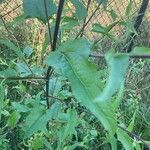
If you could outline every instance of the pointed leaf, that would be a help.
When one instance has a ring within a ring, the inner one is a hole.
[[[120,89],[124,82],[126,70],[128,66],[128,62],[129,58],[127,55],[121,54],[114,55],[113,53],[108,53],[106,56],[106,60],[108,65],[110,69],[109,77],[104,90],[104,91],[94,100],[98,102],[103,101],[111,100],[111,97]]]
[[[146,55],[144,56],[150,55],[150,48],[142,47],[136,47],[132,50],[131,54],[138,55]]]
[[[57,117],[58,113],[57,111],[59,111],[61,106],[60,103],[54,103],[51,108],[51,109],[46,110],[42,107],[32,109],[30,114],[29,115],[26,119],[24,131],[25,133],[24,138],[26,138],[30,137],[30,136],[38,131],[42,131],[46,129],[46,126],[47,122],[53,118],[54,120]]]
[[[0,71],[0,77],[8,78],[9,77],[14,77],[18,75],[16,71],[13,69],[5,69],[7,70]]]
[[[118,128],[117,133],[118,139],[122,144],[124,146],[125,150],[133,150],[134,148],[132,146],[132,141],[128,134],[124,131],[123,130]]]
[[[12,102],[12,106],[19,112],[28,112],[30,109],[25,105],[21,104],[17,102]]]
[[[99,78],[99,74],[95,65],[89,61],[88,60],[89,50],[89,46],[86,41],[82,39],[77,39],[79,40],[70,41],[63,44],[59,48],[57,51],[50,54],[46,61],[47,64],[52,66],[63,75],[68,78],[71,83],[73,93],[77,100],[83,105],[87,107],[102,123],[105,128],[105,129],[109,130],[111,134],[114,134],[116,130],[116,120],[113,107],[112,108],[111,103],[95,103],[93,100],[97,97],[101,90],[101,84]]]
[[[20,49],[21,48],[19,48],[13,43],[8,40],[4,39],[0,39],[0,43],[3,44],[9,48],[14,51],[14,52],[18,57],[23,58],[24,56],[24,55]]]

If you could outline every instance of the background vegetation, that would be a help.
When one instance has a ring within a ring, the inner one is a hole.
[[[74,150],[86,149],[95,150],[124,149],[128,150],[137,149],[149,149],[150,142],[150,94],[149,75],[150,59],[131,59],[128,62],[128,54],[117,54],[122,50],[132,32],[136,33],[138,37],[135,42],[133,49],[136,55],[149,55],[149,49],[143,47],[145,45],[137,40],[141,35],[134,28],[133,1],[130,1],[125,4],[125,10],[124,14],[117,13],[118,10],[110,8],[109,1],[103,0],[95,0],[87,11],[87,1],[70,0],[66,0],[63,9],[58,36],[55,36],[55,23],[59,20],[57,19],[58,1],[46,0],[46,3],[48,16],[46,16],[46,10],[44,6],[44,1],[36,0],[24,0],[22,5],[24,13],[22,15],[14,14],[14,19],[10,20],[1,16],[0,27],[0,109],[0,149],[10,149],[14,150],[23,149],[43,149]],[[85,28],[81,30],[93,13],[96,8],[102,9],[101,15],[104,16],[108,13],[112,21],[101,24],[94,20],[97,14],[95,13]],[[48,66],[52,66],[54,70],[49,79],[46,75]],[[106,99],[106,102],[94,103],[95,97]],[[56,52],[52,52],[55,44],[53,43],[55,37],[57,37],[57,48]],[[90,55],[102,56],[98,54],[106,54],[106,59],[103,57],[87,57]],[[138,54],[134,46],[139,46],[143,48]],[[147,47],[149,43],[148,39],[145,39],[145,41]],[[143,32],[142,35],[147,35],[149,31]],[[122,34],[117,32],[118,29],[122,30]],[[48,96],[45,94],[48,88]],[[67,60],[72,64],[68,65]],[[125,79],[125,86],[122,85]],[[121,78],[121,83],[117,81]],[[47,24],[49,19],[50,26]],[[112,74],[109,72],[111,67]],[[104,94],[98,95],[103,91]],[[81,33],[81,39],[78,33]],[[84,87],[79,84],[83,83]],[[5,5],[4,1],[1,5]],[[50,28],[50,36],[48,28]],[[121,19],[120,15],[124,16]],[[66,60],[62,55],[65,55]]]

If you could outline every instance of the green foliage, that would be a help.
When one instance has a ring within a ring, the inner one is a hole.
[[[5,93],[4,88],[1,82],[0,87],[0,121],[1,119],[1,115],[4,103],[4,99]]]
[[[56,51],[49,53],[49,35],[46,30],[44,37],[38,44],[36,40],[37,33],[31,33],[30,41],[26,41],[12,42],[15,40],[6,38],[0,39],[0,43],[7,52],[14,54],[13,59],[9,58],[5,59],[0,57],[0,78],[3,79],[0,84],[0,149],[31,149],[36,150],[40,149],[61,150],[92,149],[110,149],[114,150],[121,149],[131,150],[135,149],[138,150],[142,149],[142,140],[131,137],[132,132],[136,131],[140,133],[145,139],[149,139],[149,128],[142,124],[149,124],[149,107],[147,108],[149,102],[145,103],[140,99],[147,99],[148,92],[142,97],[140,88],[148,90],[149,86],[143,88],[138,77],[140,70],[145,71],[144,65],[148,62],[140,60],[137,64],[133,61],[129,64],[129,57],[133,55],[137,56],[142,55],[148,56],[150,53],[150,49],[145,47],[135,47],[130,54],[116,53],[115,46],[105,54],[106,66],[101,59],[104,67],[99,68],[95,59],[89,57],[92,51],[91,41],[85,37],[74,39],[73,31],[78,33],[78,28],[83,27],[83,22],[88,15],[88,13],[85,2],[80,0],[66,1],[61,19],[61,23],[59,33]],[[105,27],[100,24],[91,24],[93,32],[98,33],[115,43],[119,43],[112,31],[114,27],[124,25],[127,29],[127,34],[135,32],[134,26],[129,18],[131,13],[132,1],[129,1],[125,14],[129,20],[118,22],[117,19],[120,16],[113,10],[105,9],[109,0],[96,0],[96,5],[101,4],[105,7],[104,11],[108,12],[114,22]],[[44,1],[38,0],[23,0],[23,6],[24,14],[13,21],[8,25],[20,25],[19,22],[25,23],[24,19],[30,18],[32,19],[36,18],[41,21],[43,29],[47,22]],[[52,36],[55,30],[54,25],[56,21],[56,15],[57,7],[54,0],[45,0],[50,24],[50,35]],[[40,79],[46,76],[48,66],[52,67],[53,71],[50,77],[48,85],[45,85],[45,80],[23,80],[16,80],[23,77],[29,79],[36,76]],[[138,114],[140,110],[139,103],[144,103],[143,112],[142,116]],[[133,80],[138,82],[133,86],[129,78],[132,72],[134,76]],[[98,42],[102,39],[98,39],[94,44],[98,46],[102,44]],[[47,110],[47,98],[51,107]],[[16,81],[10,81],[6,79],[10,77]],[[49,91],[46,91],[46,86],[49,86]],[[33,22],[33,29],[37,28]],[[46,97],[45,91],[50,95]],[[3,55],[7,58],[7,53]],[[145,141],[148,145],[150,141]],[[142,75],[145,79],[146,74]],[[129,74],[127,69],[129,67]],[[34,37],[33,42],[31,39]],[[40,45],[39,43],[44,42]],[[26,42],[29,44],[24,44]]]
[[[81,1],[79,0],[71,0],[71,1],[74,6],[76,10],[76,13],[75,11],[74,15],[78,20],[82,20],[85,19],[86,15],[87,17],[87,11],[85,7]]]
[[[44,1],[38,0],[23,0],[23,6],[24,12],[27,18],[37,18],[43,22],[46,23],[47,21],[45,11]],[[53,2],[53,0],[46,0],[47,10],[49,19],[53,14],[57,13],[56,12],[56,6]]]
[[[150,48],[142,47],[136,47],[132,50],[131,54],[140,55],[146,55],[144,56],[150,55]]]
[[[9,127],[14,128],[19,120],[20,118],[21,117],[19,112],[15,111],[11,113],[8,119],[8,125]]]
[[[24,56],[21,50],[19,49],[21,48],[19,48],[13,43],[12,42],[5,39],[0,39],[0,43],[5,45],[13,51],[18,57],[23,58]]]
[[[94,101],[102,90],[102,85],[100,82],[98,72],[95,65],[88,61],[89,49],[89,47],[87,41],[83,39],[77,39],[79,40],[70,41],[65,43],[61,46],[60,46],[56,52],[54,52],[47,58],[46,63],[49,65],[53,66],[57,71],[63,75],[68,78],[71,83],[72,88],[73,92],[74,95],[81,104],[85,106],[101,121],[103,125],[110,133],[112,135],[115,133],[116,129],[116,124],[115,111],[113,107],[110,102],[106,102],[105,99],[110,99],[112,95],[116,92],[121,85],[124,79],[124,74],[128,65],[128,56],[119,55],[114,58],[111,54],[107,56],[107,60],[112,70],[108,83],[105,90],[104,91],[104,96],[102,96],[102,100],[104,98],[103,102],[99,101],[97,101],[101,103],[97,103]],[[115,67],[117,63],[119,69]],[[80,59],[80,65],[77,64]],[[115,78],[117,73],[118,79]],[[115,86],[114,87],[114,82],[117,85]],[[92,75],[92,80],[91,78]]]
[[[122,54],[118,54],[114,55],[113,53],[108,53],[106,56],[106,58],[108,65],[110,69],[110,72],[108,80],[106,84],[106,86],[103,92],[97,97],[95,101],[97,101],[97,102],[110,100],[113,95],[119,90],[124,83],[124,78],[125,80],[124,76],[126,72],[127,66],[128,68],[128,63],[129,57],[126,55]]]

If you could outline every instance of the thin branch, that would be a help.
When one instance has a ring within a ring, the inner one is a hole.
[[[149,0],[143,0],[141,6],[140,7],[140,11],[139,9],[138,15],[135,21],[134,26],[135,30],[138,31],[139,27],[140,27],[142,22],[147,8],[149,3]],[[124,50],[127,49],[126,51],[129,52],[133,51],[132,50],[132,48],[134,44],[134,39],[136,38],[136,34],[135,33],[131,33],[130,40],[129,38],[129,43],[128,47],[125,47]]]
[[[46,78],[44,77],[0,77],[0,80],[46,80]]]
[[[53,38],[52,51],[55,51],[57,42],[58,35],[59,29],[61,18],[63,8],[64,4],[64,1],[66,0],[60,0],[59,3],[57,15],[56,20],[55,29]],[[50,108],[49,100],[48,95],[49,97],[49,81],[51,74],[52,76],[53,71],[51,66],[49,66],[47,72],[46,76],[47,80],[46,83],[46,95],[47,107]]]
[[[139,136],[132,132],[131,132],[119,125],[117,126],[124,131],[133,139],[135,138],[136,139],[142,142],[143,144],[149,148],[150,148],[150,145],[146,143],[144,139],[143,139]]]
[[[150,59],[150,55],[139,55],[127,54],[130,58],[138,59],[142,58],[146,59]],[[105,58],[105,55],[101,54],[90,54],[89,57],[100,58]]]
[[[95,10],[89,18],[86,23],[83,24],[83,26],[77,35],[75,39],[77,39],[80,35],[81,33],[82,35],[82,31],[83,32],[85,28],[91,20],[99,8],[101,4],[100,2],[99,4],[96,8]]]
[[[54,99],[61,101],[63,101],[63,99],[61,99],[61,98],[49,95],[48,97]]]
[[[51,48],[52,50],[52,44],[53,46],[52,42],[51,29],[51,27],[49,21],[48,12],[46,0],[44,0],[45,13],[47,22],[48,30],[49,37]]]
[[[91,1],[92,0],[88,0],[87,5],[87,9],[86,7],[87,12],[88,12]],[[87,18],[87,16],[84,20],[83,27],[86,22]],[[81,35],[82,38],[84,31],[84,30],[83,28]]]

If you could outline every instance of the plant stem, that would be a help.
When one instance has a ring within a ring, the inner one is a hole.
[[[61,18],[63,8],[64,4],[64,1],[66,0],[60,0],[59,3],[57,15],[56,20],[55,29],[53,38],[52,51],[55,51],[57,42],[58,35],[59,29]],[[52,75],[53,71],[51,66],[49,66],[46,74],[46,80],[47,78],[46,83],[46,95],[47,107],[50,108],[49,99],[48,95],[49,97],[49,84],[50,76]]]

